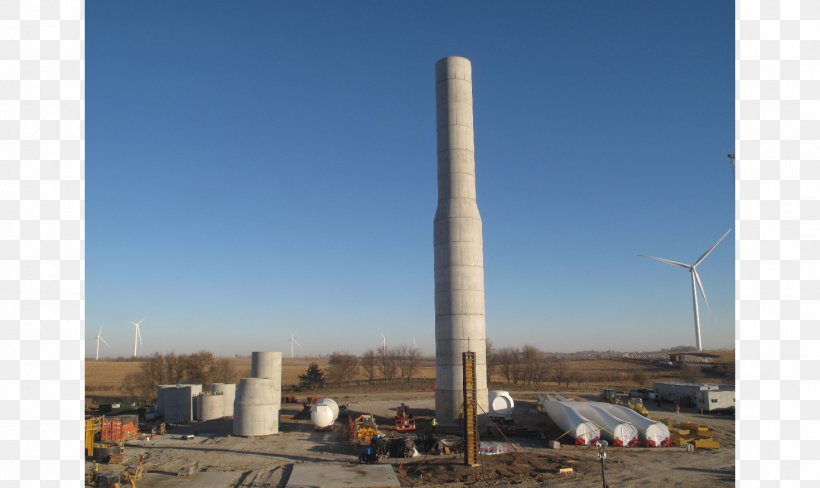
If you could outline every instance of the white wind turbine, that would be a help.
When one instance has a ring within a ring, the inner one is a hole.
[[[290,345],[291,359],[293,359],[294,355],[294,344],[300,346],[301,348],[301,344],[299,344],[295,339],[295,335],[294,337],[293,333],[289,341]]]
[[[381,332],[382,340],[382,354],[385,355],[386,355],[386,336],[382,333]]]
[[[101,335],[102,329],[102,327],[101,327],[96,338],[96,360],[99,360],[99,349],[101,340],[106,346],[110,347],[110,346],[105,339],[103,339]]]
[[[144,319],[137,322],[128,322],[135,326],[134,348],[133,357],[137,357],[137,339],[139,339],[140,346],[142,346],[142,342],[140,330],[140,326]]]
[[[695,331],[696,344],[698,351],[702,351],[702,347],[697,290],[699,288],[707,307],[710,308],[708,302],[697,268],[716,247],[731,231],[731,228],[691,265],[667,259],[652,256],[638,255],[644,257],[687,269],[690,271],[692,286],[692,291],[694,315]]]

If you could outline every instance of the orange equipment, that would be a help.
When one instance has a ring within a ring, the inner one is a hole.
[[[406,405],[403,403],[396,409],[395,424],[396,431],[412,431],[416,430],[415,419]]]

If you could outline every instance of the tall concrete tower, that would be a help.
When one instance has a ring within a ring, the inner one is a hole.
[[[456,417],[463,400],[462,353],[469,350],[476,353],[476,375],[478,414],[489,411],[487,386],[482,224],[476,201],[471,62],[463,57],[446,57],[436,62],[436,99],[438,182],[438,204],[434,222],[435,323],[436,339],[436,418],[443,423],[448,423]]]

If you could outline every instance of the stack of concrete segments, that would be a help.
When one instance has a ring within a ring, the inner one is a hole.
[[[247,436],[258,436],[278,433],[278,422],[281,403],[281,379],[282,359],[281,352],[252,352],[251,374],[252,378],[241,379],[235,394],[234,409],[234,435]]]
[[[225,398],[223,394],[216,395],[210,392],[203,392],[197,396],[199,418],[197,420],[206,421],[222,418],[224,416],[225,408]]]
[[[266,378],[273,380],[273,393],[275,403],[278,409],[281,404],[281,382],[282,360],[281,352],[252,352],[251,377],[256,378]]]
[[[223,416],[233,417],[234,413],[234,404],[236,392],[236,384],[226,383],[212,383],[210,389],[211,393],[215,395],[223,395]]]
[[[166,392],[167,389],[176,387],[174,385],[157,385],[156,395],[157,399],[155,404],[154,411],[162,416],[164,413],[164,407]]]
[[[239,436],[263,436],[278,433],[278,409],[273,394],[273,380],[265,378],[242,378],[239,383],[235,399],[234,406],[233,434]]]
[[[197,413],[194,398],[202,392],[202,384],[179,384],[172,387],[162,388],[158,388],[158,395],[162,394],[162,415],[166,422],[179,423],[190,422],[196,418]]]

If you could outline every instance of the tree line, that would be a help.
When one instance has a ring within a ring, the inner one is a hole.
[[[326,383],[336,386],[340,386],[360,378],[369,382],[382,381],[405,381],[410,382],[419,373],[422,357],[420,352],[414,348],[403,345],[391,348],[386,347],[375,350],[369,350],[359,356],[345,352],[334,352],[329,356],[327,367],[321,371],[316,363],[312,363],[304,374],[299,376],[299,387],[303,389],[310,389],[322,386]]]
[[[208,388],[212,383],[236,383],[241,375],[232,368],[231,361],[226,358],[216,358],[213,353],[206,351],[201,351],[194,353],[177,355],[173,353],[165,354],[156,353],[142,360],[139,372],[130,373],[124,380],[123,390],[134,393],[138,393],[145,397],[154,397],[157,385],[168,384],[202,384],[204,389]]]

